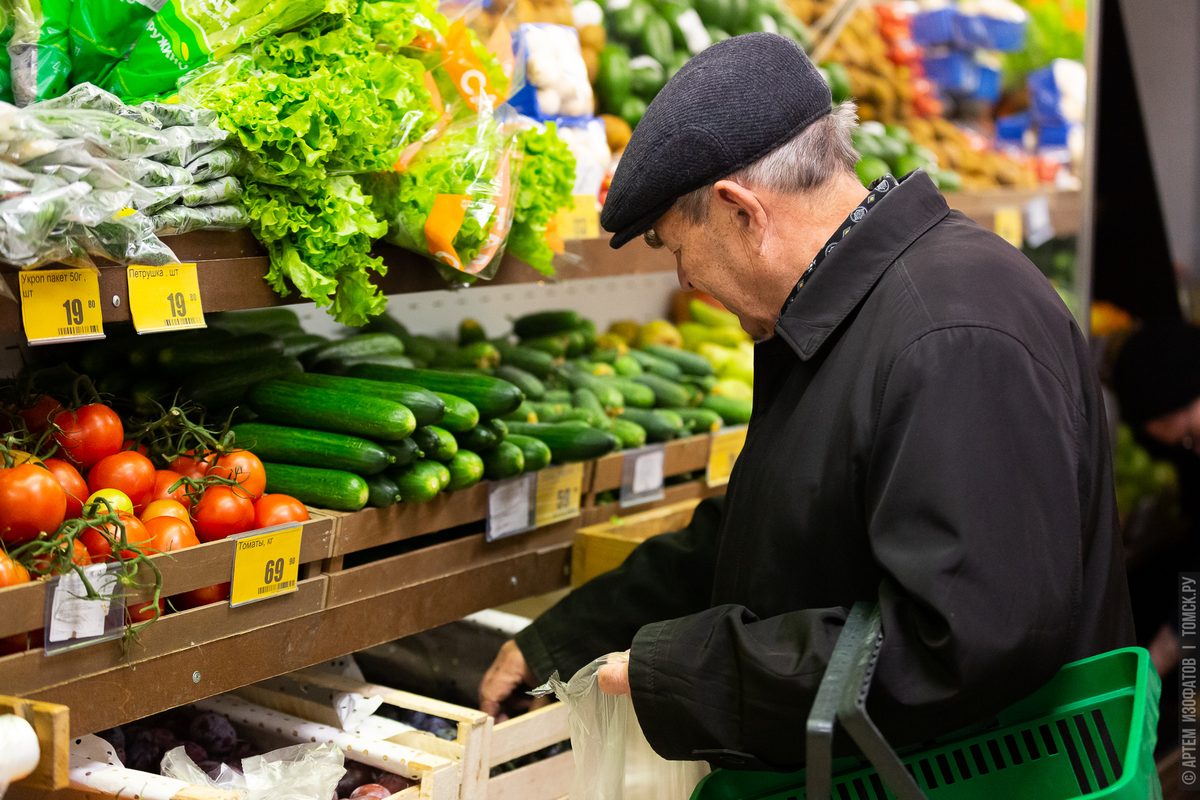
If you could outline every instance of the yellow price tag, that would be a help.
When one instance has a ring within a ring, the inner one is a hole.
[[[583,466],[580,462],[541,470],[537,475],[535,526],[539,527],[579,516],[581,503]]]
[[[236,549],[232,568],[230,606],[233,607],[297,591],[297,585],[302,529],[301,525],[245,534],[235,537]]]
[[[104,339],[97,272],[91,270],[79,269],[46,270],[39,269],[19,272],[19,281],[23,324],[29,344],[47,344],[68,341]]]
[[[140,333],[169,331],[206,327],[198,283],[196,263],[186,263],[158,267],[128,266],[127,271],[129,305],[135,328]]]
[[[574,195],[574,202],[571,207],[562,209],[557,213],[556,222],[556,229],[559,236],[564,240],[574,240],[594,238],[599,237],[599,212],[596,198],[591,195]]]
[[[994,217],[994,232],[1015,247],[1020,248],[1023,243],[1023,230],[1021,208],[1014,206],[1010,207],[1006,206],[996,209]]]
[[[742,425],[711,434],[710,452],[706,472],[706,480],[709,487],[727,484],[736,461],[744,445],[748,426]]]

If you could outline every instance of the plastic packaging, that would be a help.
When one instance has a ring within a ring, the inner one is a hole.
[[[513,38],[515,57],[514,86],[522,87],[510,97],[509,103],[521,113],[540,121],[555,118],[585,118],[593,116],[595,102],[582,54],[578,31],[572,26],[528,23],[519,26]]]
[[[155,158],[161,162],[180,167],[185,167],[195,159],[220,147],[228,140],[230,134],[221,128],[205,126],[179,126],[166,129],[161,135],[167,147]]]
[[[45,175],[35,181],[30,193],[0,202],[0,259],[23,268],[31,268],[44,260],[51,232],[63,221],[73,203],[91,191],[90,185],[82,182],[67,184]]]
[[[77,84],[97,81],[117,62],[128,54],[151,18],[163,6],[164,0],[143,0],[139,2],[129,2],[125,0],[73,0],[69,20],[71,48],[71,82]]]
[[[71,224],[67,225],[67,234],[91,254],[102,256],[118,263],[157,266],[178,263],[176,256],[155,234],[153,221],[146,214],[128,209],[123,209],[97,225]]]
[[[194,182],[199,183],[231,175],[239,174],[245,167],[246,163],[245,152],[239,148],[231,147],[221,147],[198,157],[187,164],[187,169],[191,175]]]
[[[105,160],[113,170],[144,187],[187,185],[194,182],[192,174],[186,169],[165,164],[150,159],[140,158],[123,160]]]
[[[0,159],[11,162],[22,163],[54,151],[59,145],[59,136],[54,132],[27,113],[7,103],[0,103]]]
[[[217,114],[214,110],[206,108],[197,108],[177,103],[167,103],[155,101],[145,101],[136,107],[156,118],[164,128],[183,126],[214,126],[217,121]]]
[[[163,153],[170,146],[163,133],[143,124],[103,111],[93,110],[55,109],[34,107],[25,110],[28,115],[61,137],[83,139],[117,158],[147,157]]]
[[[128,106],[114,95],[88,83],[80,83],[59,97],[38,102],[30,109],[87,109],[107,112],[148,126],[156,130],[161,129],[162,124],[156,117],[139,108]]]
[[[168,206],[154,215],[153,219],[156,235],[174,235],[202,229],[231,231],[246,228],[249,224],[249,219],[245,211],[238,206],[230,204],[191,208],[184,206]]]
[[[213,205],[231,202],[241,195],[243,188],[239,181],[235,177],[228,176],[216,180],[203,183],[197,183],[185,188],[180,196],[181,205],[192,207]]]
[[[598,686],[598,671],[610,661],[628,661],[626,653],[616,653],[598,659],[582,668],[565,684],[554,674],[547,683],[532,692],[536,696],[553,694],[568,707],[575,770],[569,800],[688,800],[697,784],[710,770],[706,762],[677,762],[664,760],[656,754],[645,739],[628,695],[606,695]]]
[[[148,196],[132,204],[133,208],[146,214],[152,215],[177,201],[187,189],[193,188],[189,185],[149,187],[145,190]]]
[[[14,98],[17,106],[24,106],[37,101],[61,95],[68,87],[68,78],[71,67],[68,34],[71,0],[11,0],[14,17],[14,31],[6,49],[11,60],[10,71]]]
[[[224,765],[216,779],[211,778],[186,755],[185,748],[181,746],[167,752],[162,758],[161,775],[195,785],[236,792],[245,800],[323,800],[336,795],[337,784],[345,772],[343,752],[337,746],[325,743],[315,744],[310,743],[291,746],[257,756],[242,759],[242,775]]]
[[[15,23],[15,17],[12,11],[11,2],[0,4],[0,101],[14,103],[11,74],[11,58],[8,53],[8,45],[14,33]]]

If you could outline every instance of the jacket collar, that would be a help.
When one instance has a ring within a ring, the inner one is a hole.
[[[884,196],[879,203],[846,237],[815,272],[776,324],[776,333],[787,342],[803,361],[811,358],[831,334],[859,304],[897,257],[917,239],[949,213],[949,207],[930,178],[919,170],[901,179],[899,186]]]

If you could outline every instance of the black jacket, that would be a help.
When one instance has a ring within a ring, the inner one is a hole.
[[[756,345],[754,414],[725,499],[703,502],[688,529],[647,540],[622,567],[578,589],[518,636],[518,643],[538,678],[557,668],[567,675],[598,655],[631,647],[630,679],[636,715],[655,750],[667,759],[702,759],[725,767],[793,769],[803,763],[804,722],[849,606],[863,598],[882,603],[884,641],[868,707],[892,744],[922,741],[987,718],[1044,684],[1066,662],[1134,643],[1118,526],[1103,400],[1084,338],[1050,284],[1020,252],[948,207],[930,180],[918,171],[885,197],[814,273],[777,325],[775,337]]]

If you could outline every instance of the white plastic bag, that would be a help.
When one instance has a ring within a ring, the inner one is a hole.
[[[197,785],[239,792],[245,800],[326,800],[335,795],[338,782],[345,772],[343,752],[336,745],[322,743],[294,745],[257,756],[242,759],[243,776],[224,765],[215,781],[203,772],[186,754],[183,747],[175,748],[164,755],[161,767],[162,775]]]
[[[706,762],[667,761],[655,753],[644,736],[628,695],[604,695],[598,684],[598,670],[610,661],[627,660],[626,654],[618,653],[600,658],[582,668],[565,684],[555,674],[532,694],[540,696],[552,693],[568,707],[575,769],[569,800],[689,800],[696,785],[710,770]]]

